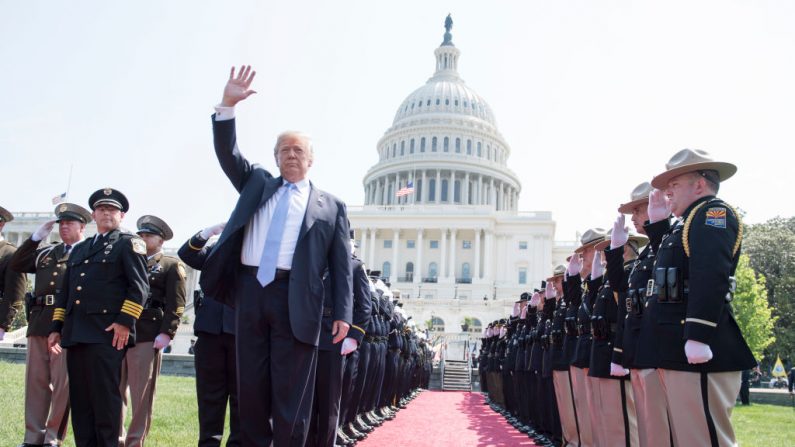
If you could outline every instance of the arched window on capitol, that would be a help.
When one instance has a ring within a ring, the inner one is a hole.
[[[382,266],[382,270],[381,272],[382,278],[389,278],[391,275],[391,264],[389,261],[385,261]]]
[[[429,262],[428,273],[428,278],[435,282],[438,276],[438,270],[437,263],[435,262],[431,262],[430,264]]]

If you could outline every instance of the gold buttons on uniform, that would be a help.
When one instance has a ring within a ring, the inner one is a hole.
[[[58,273],[56,270],[54,273],[53,271],[53,276],[57,276],[58,274]]]
[[[86,259],[84,262],[86,264],[90,261]]]
[[[81,304],[80,303],[80,300],[76,300],[75,303],[77,305]]]
[[[55,283],[56,282],[52,281],[51,280],[50,285],[55,285]]]
[[[81,277],[85,276],[85,274],[83,271],[80,275]]]
[[[103,314],[107,313],[107,311],[108,310],[104,309],[102,311]]]
[[[81,291],[82,290],[82,286],[77,286],[76,289],[77,291]]]
[[[685,324],[685,320],[681,320],[680,323],[680,324],[684,325]]]

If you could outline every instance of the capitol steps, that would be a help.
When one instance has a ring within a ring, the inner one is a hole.
[[[444,371],[442,379],[442,391],[471,391],[471,372],[468,362],[464,361],[445,360],[444,365]]]

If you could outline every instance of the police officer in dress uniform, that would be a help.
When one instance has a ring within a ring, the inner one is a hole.
[[[119,392],[122,362],[127,348],[135,345],[135,322],[141,315],[149,290],[146,267],[146,244],[137,236],[118,229],[129,206],[127,198],[118,190],[106,188],[97,191],[91,195],[88,202],[98,231],[97,235],[76,245],[70,254],[61,289],[56,294],[56,302],[48,345],[54,352],[60,352],[62,346],[68,350],[67,365],[74,437],[77,446],[117,447],[120,428],[122,400]]]
[[[621,371],[622,375],[612,374],[611,363],[618,331],[618,321],[624,322],[626,312],[625,306],[619,307],[618,289],[613,286],[615,280],[621,281],[622,275],[612,281],[610,276],[606,275],[602,252],[612,244],[612,229],[605,239],[594,247],[596,251],[591,271],[591,277],[602,283],[598,287],[591,321],[593,340],[591,348],[591,358],[589,374],[593,384],[593,398],[595,407],[602,409],[597,428],[604,445],[618,445],[635,446],[639,445],[635,405],[631,387],[628,381],[628,371]],[[636,257],[640,247],[648,242],[646,236],[631,234],[627,243],[617,240],[624,248],[624,258],[629,263]]]
[[[25,384],[25,424],[26,428],[23,446],[60,445],[65,438],[69,412],[69,402],[66,354],[56,355],[48,349],[47,342],[54,309],[56,291],[61,288],[70,253],[73,246],[84,239],[85,225],[91,221],[91,213],[81,206],[70,203],[60,203],[55,209],[56,219],[43,224],[24,242],[11,259],[10,267],[17,272],[35,274],[35,283],[32,296],[27,299],[27,358]],[[50,244],[40,248],[41,241],[47,237],[58,222],[59,235],[63,242]]]
[[[347,337],[355,341],[356,345],[352,351],[346,355],[341,391],[340,413],[338,419],[338,426],[342,427],[347,421],[347,410],[354,404],[350,401],[358,372],[359,348],[362,344],[370,315],[371,307],[370,284],[366,269],[363,263],[355,254],[355,234],[352,228],[350,234],[352,249],[353,297],[353,318],[351,328]],[[352,445],[355,441],[344,434],[342,430],[337,431],[337,443],[341,445]]]
[[[21,310],[23,303],[23,299],[27,283],[25,274],[17,272],[9,267],[10,260],[17,249],[15,245],[5,240],[0,232],[0,341],[3,340],[6,331],[8,331],[17,314]],[[0,230],[1,232],[6,223],[14,220],[14,215],[4,208],[0,206]]]
[[[237,391],[235,341],[235,321],[234,310],[197,290],[194,294],[194,306],[196,317],[194,323],[194,333],[197,338],[193,346],[195,358],[197,400],[199,423],[199,436],[198,447],[220,447],[223,436],[227,404],[230,412],[230,427],[226,447],[236,447],[241,445],[239,427],[239,414],[237,402]],[[202,270],[208,254],[217,240],[207,242],[210,238],[220,235],[225,226],[224,222],[203,229],[190,238],[178,251],[179,258],[193,269]]]
[[[733,277],[739,257],[742,235],[740,217],[732,206],[716,197],[720,183],[736,173],[736,166],[729,163],[716,161],[707,151],[684,149],[673,156],[666,165],[666,170],[652,179],[652,186],[665,191],[668,207],[663,202],[649,203],[650,219],[653,207],[671,212],[680,219],[664,236],[654,265],[653,292],[657,299],[655,306],[649,308],[659,343],[658,370],[666,397],[674,437],[678,446],[705,445],[720,446],[737,444],[730,417],[739,388],[741,370],[756,367],[756,362],[737,325],[730,302],[734,288]]]
[[[128,384],[132,415],[129,428],[125,436],[123,420],[121,425],[120,444],[126,447],[139,447],[143,445],[151,425],[152,411],[162,358],[161,350],[168,345],[176,334],[185,306],[186,283],[187,275],[184,265],[177,258],[164,255],[162,249],[164,242],[173,238],[173,232],[166,222],[154,215],[144,215],[137,220],[138,234],[145,242],[147,255],[147,268],[150,290],[141,316],[136,323],[136,346],[129,348],[123,363],[120,390],[123,401],[122,415],[126,414]]]
[[[665,398],[657,371],[652,366],[657,353],[649,313],[645,311],[648,301],[653,299],[647,285],[652,276],[654,260],[662,237],[670,226],[666,215],[652,225],[649,221],[648,207],[650,194],[662,195],[661,191],[652,192],[653,188],[649,182],[643,182],[635,187],[631,193],[629,201],[620,205],[618,209],[620,215],[614,224],[609,248],[605,250],[607,275],[618,296],[619,311],[624,311],[625,317],[619,317],[611,363],[611,375],[623,378],[629,370],[638,423],[638,437],[641,446],[664,446],[672,444],[668,415],[666,411]],[[630,242],[630,231],[625,225],[625,214],[629,214],[635,230],[649,238],[649,242],[632,262],[625,262],[626,244]]]
[[[588,370],[590,362],[590,347],[592,339],[590,319],[592,313],[598,281],[591,281],[590,275],[595,253],[595,245],[603,240],[607,231],[601,228],[591,228],[582,235],[581,244],[570,258],[564,285],[566,299],[570,306],[567,311],[566,324],[576,331],[576,336],[569,340],[573,343],[570,362],[570,371],[574,392],[573,394],[577,413],[581,446],[599,445],[598,432],[594,427],[596,417],[591,396],[591,384],[588,378]]]

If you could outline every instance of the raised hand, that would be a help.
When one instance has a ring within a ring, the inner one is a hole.
[[[207,240],[213,236],[221,234],[225,227],[226,223],[227,222],[223,222],[206,228],[201,231],[200,236],[202,239]]]
[[[621,213],[614,223],[611,235],[610,248],[612,250],[619,248],[626,244],[628,240],[629,233],[628,229],[625,225],[625,215]]]
[[[50,220],[41,225],[31,236],[31,239],[35,242],[41,241],[47,237],[51,232],[53,228],[56,221],[54,220]]]
[[[590,276],[592,280],[599,278],[603,275],[604,269],[602,263],[602,256],[601,251],[596,251],[593,258]]]
[[[567,272],[568,276],[572,277],[578,275],[582,269],[583,263],[581,258],[578,253],[573,253],[570,258],[569,263],[567,268]]]
[[[556,297],[556,291],[554,285],[551,281],[546,282],[545,295],[546,299],[551,299]]]
[[[224,89],[221,105],[227,107],[233,107],[239,102],[247,98],[257,92],[249,88],[256,74],[256,71],[252,71],[251,66],[241,66],[237,76],[235,76],[235,67],[231,68],[229,79]]]
[[[668,218],[671,213],[671,208],[670,204],[667,200],[663,191],[658,189],[653,189],[649,196],[648,211],[650,223],[658,222]]]

